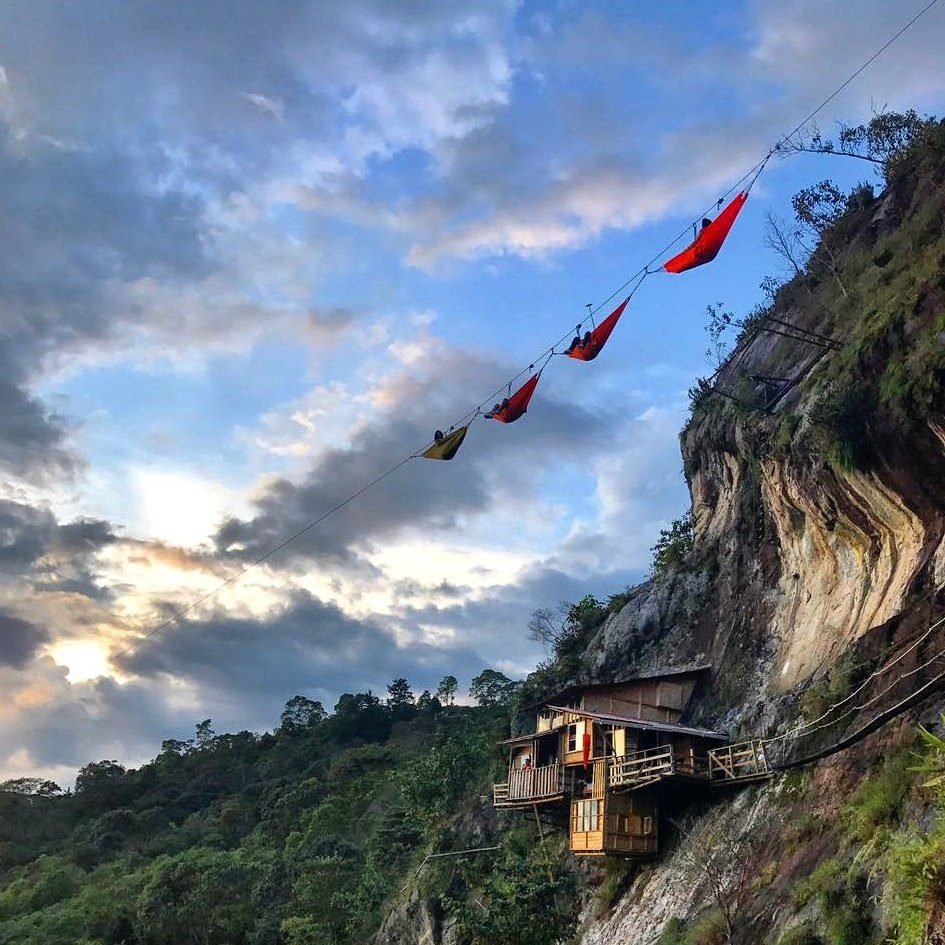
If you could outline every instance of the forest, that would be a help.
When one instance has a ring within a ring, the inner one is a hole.
[[[132,771],[109,759],[84,765],[70,791],[42,779],[22,778],[0,784],[0,942],[43,945],[83,943],[286,943],[299,944],[363,942],[378,927],[385,898],[397,889],[421,850],[440,839],[450,812],[486,782],[494,762],[494,743],[508,724],[508,702],[516,687],[497,671],[487,670],[472,682],[478,706],[455,706],[456,678],[447,676],[436,695],[425,692],[416,699],[405,679],[393,680],[384,700],[369,692],[342,695],[329,715],[318,702],[299,695],[288,701],[275,732],[216,734],[209,719],[197,723],[193,739],[164,741],[155,760]]]

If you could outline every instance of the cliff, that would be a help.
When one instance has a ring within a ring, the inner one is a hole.
[[[639,664],[674,658],[707,660],[717,669],[698,711],[708,720],[760,733],[793,722],[806,694],[839,675],[844,659],[865,661],[943,613],[937,589],[945,577],[945,492],[943,424],[945,365],[945,169],[939,129],[935,140],[900,164],[880,197],[860,189],[842,218],[821,238],[839,246],[829,268],[815,260],[754,317],[755,328],[771,318],[840,342],[806,374],[802,371],[817,345],[762,329],[719,374],[718,386],[745,399],[759,396],[757,376],[799,378],[768,415],[715,393],[701,394],[680,441],[692,498],[693,550],[681,566],[661,575],[607,622],[585,656],[595,674],[616,676]],[[843,846],[839,800],[882,770],[883,758],[911,739],[914,714],[806,772],[804,785],[789,787],[789,775],[717,806],[709,817],[725,821],[714,829],[744,838],[761,829],[768,839],[756,853],[757,868],[777,871],[767,888],[758,890],[749,941],[778,941],[778,929],[799,924],[795,884],[828,860],[825,849],[798,851],[786,861],[778,855],[792,849],[792,822],[798,813],[819,818],[828,850]],[[653,942],[669,918],[692,916],[705,902],[705,882],[693,871],[684,840],[673,856],[638,878],[611,918],[589,924],[583,943]],[[930,674],[917,672],[886,699],[903,698]],[[825,736],[837,739],[870,716],[865,710]],[[890,926],[881,908],[861,941]],[[883,899],[881,859],[868,891]],[[939,705],[924,707],[926,720],[935,720]],[[903,661],[896,675],[915,670]],[[831,939],[821,920],[819,934]]]
[[[661,666],[708,662],[713,668],[690,713],[693,721],[746,737],[787,731],[842,698],[893,654],[904,653],[899,664],[850,705],[868,704],[798,739],[778,742],[778,762],[787,764],[850,739],[850,748],[739,793],[678,799],[671,812],[684,823],[675,847],[654,863],[579,868],[576,903],[584,903],[573,941],[586,945],[725,942],[706,851],[729,851],[728,865],[719,867],[722,886],[736,882],[740,859],[752,862],[732,941],[837,945],[883,941],[889,934],[917,944],[934,934],[937,892],[917,907],[926,924],[909,940],[902,911],[902,879],[891,881],[905,838],[937,830],[932,800],[917,787],[908,762],[920,719],[933,726],[943,705],[933,697],[899,715],[896,706],[924,685],[935,687],[945,632],[932,632],[910,651],[909,643],[945,611],[945,475],[945,130],[932,124],[922,141],[890,165],[882,194],[860,186],[818,236],[819,243],[806,267],[752,313],[730,358],[712,381],[693,390],[693,412],[680,441],[691,497],[691,539],[593,633],[578,657],[530,682],[539,690],[550,681],[608,682]],[[856,733],[884,711],[896,717],[860,741]],[[388,927],[377,943],[411,942]],[[447,933],[429,942],[461,941]],[[943,856],[928,869],[945,872]]]

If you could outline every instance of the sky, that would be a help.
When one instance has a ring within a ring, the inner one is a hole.
[[[169,619],[431,439],[548,349],[732,184],[924,3],[901,0],[734,0],[728,4],[385,0],[165,3],[136,0],[12,0],[0,13],[0,778],[39,774],[69,785],[79,765],[106,758],[137,765],[208,716],[218,731],[273,728],[285,701],[298,692],[332,706],[342,691],[375,690],[404,675],[419,692],[452,672],[463,684],[487,666],[520,678],[543,656],[526,634],[530,611],[593,593],[603,599],[646,576],[656,535],[689,503],[677,444],[694,378],[708,373],[705,306],[720,302],[741,315],[761,299],[760,280],[781,270],[763,239],[765,210],[787,216],[793,191],[828,176],[849,187],[870,170],[857,161],[802,156],[769,164],[717,261],[683,276],[652,276],[637,293],[603,354],[592,364],[553,358],[525,418],[510,426],[478,421],[452,463],[412,460],[365,495],[175,621]],[[886,106],[942,113],[945,7],[936,7],[818,117],[824,132]]]

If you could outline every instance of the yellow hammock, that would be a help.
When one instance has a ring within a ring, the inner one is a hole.
[[[420,455],[425,458],[439,460],[451,460],[457,453],[467,433],[468,426],[464,426],[436,441],[433,445]]]

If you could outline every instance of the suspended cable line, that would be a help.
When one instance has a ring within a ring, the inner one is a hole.
[[[915,639],[907,649],[872,673],[858,686],[844,698],[832,704],[818,717],[801,725],[792,732],[776,737],[781,738],[795,738],[799,737],[808,730],[816,730],[826,726],[817,724],[822,722],[837,709],[851,701],[858,695],[874,680],[885,674],[895,665],[900,662],[910,653],[916,649],[937,629],[945,623],[945,617],[930,626]],[[825,724],[831,725],[850,714],[849,712],[831,722]],[[858,710],[867,707],[868,703],[855,708]]]
[[[423,456],[436,444],[436,439],[425,448],[411,453],[312,521],[289,536],[212,589],[141,634],[134,642],[117,653],[116,658],[127,654],[144,641],[172,624],[241,579],[245,574],[267,561],[280,551],[401,469],[413,459]],[[710,213],[745,182],[749,181],[745,194],[751,189],[773,155],[795,134],[814,118],[939,1],[931,0],[881,46],[820,103],[803,121],[785,135],[698,217],[696,222]],[[587,318],[593,321],[595,315],[633,286],[627,297],[627,303],[648,277],[656,272],[650,269],[678,243],[689,235],[690,223],[662,247],[640,268],[606,298],[589,309]],[[471,422],[482,413],[482,408],[527,373],[541,360],[559,354],[555,349],[571,336],[570,329],[551,346],[545,349],[524,369],[506,382],[450,426],[450,433]],[[576,325],[578,332],[583,324],[583,320]]]
[[[910,678],[933,664],[945,658],[945,648],[927,660],[909,671],[897,677],[887,686],[866,702],[853,706],[841,715],[830,721],[824,721],[817,725],[805,726],[793,734],[788,734],[777,737],[784,740],[797,740],[808,737],[815,732],[835,726],[841,721],[862,711],[874,705],[904,680]]]
[[[117,653],[116,658],[123,656],[135,648],[138,644],[164,629],[242,578],[245,574],[263,563],[294,541],[342,509],[400,469],[414,458],[415,454],[411,454],[312,521],[289,536],[208,592],[199,597],[183,608],[177,611],[164,621],[150,628],[130,645]]]

